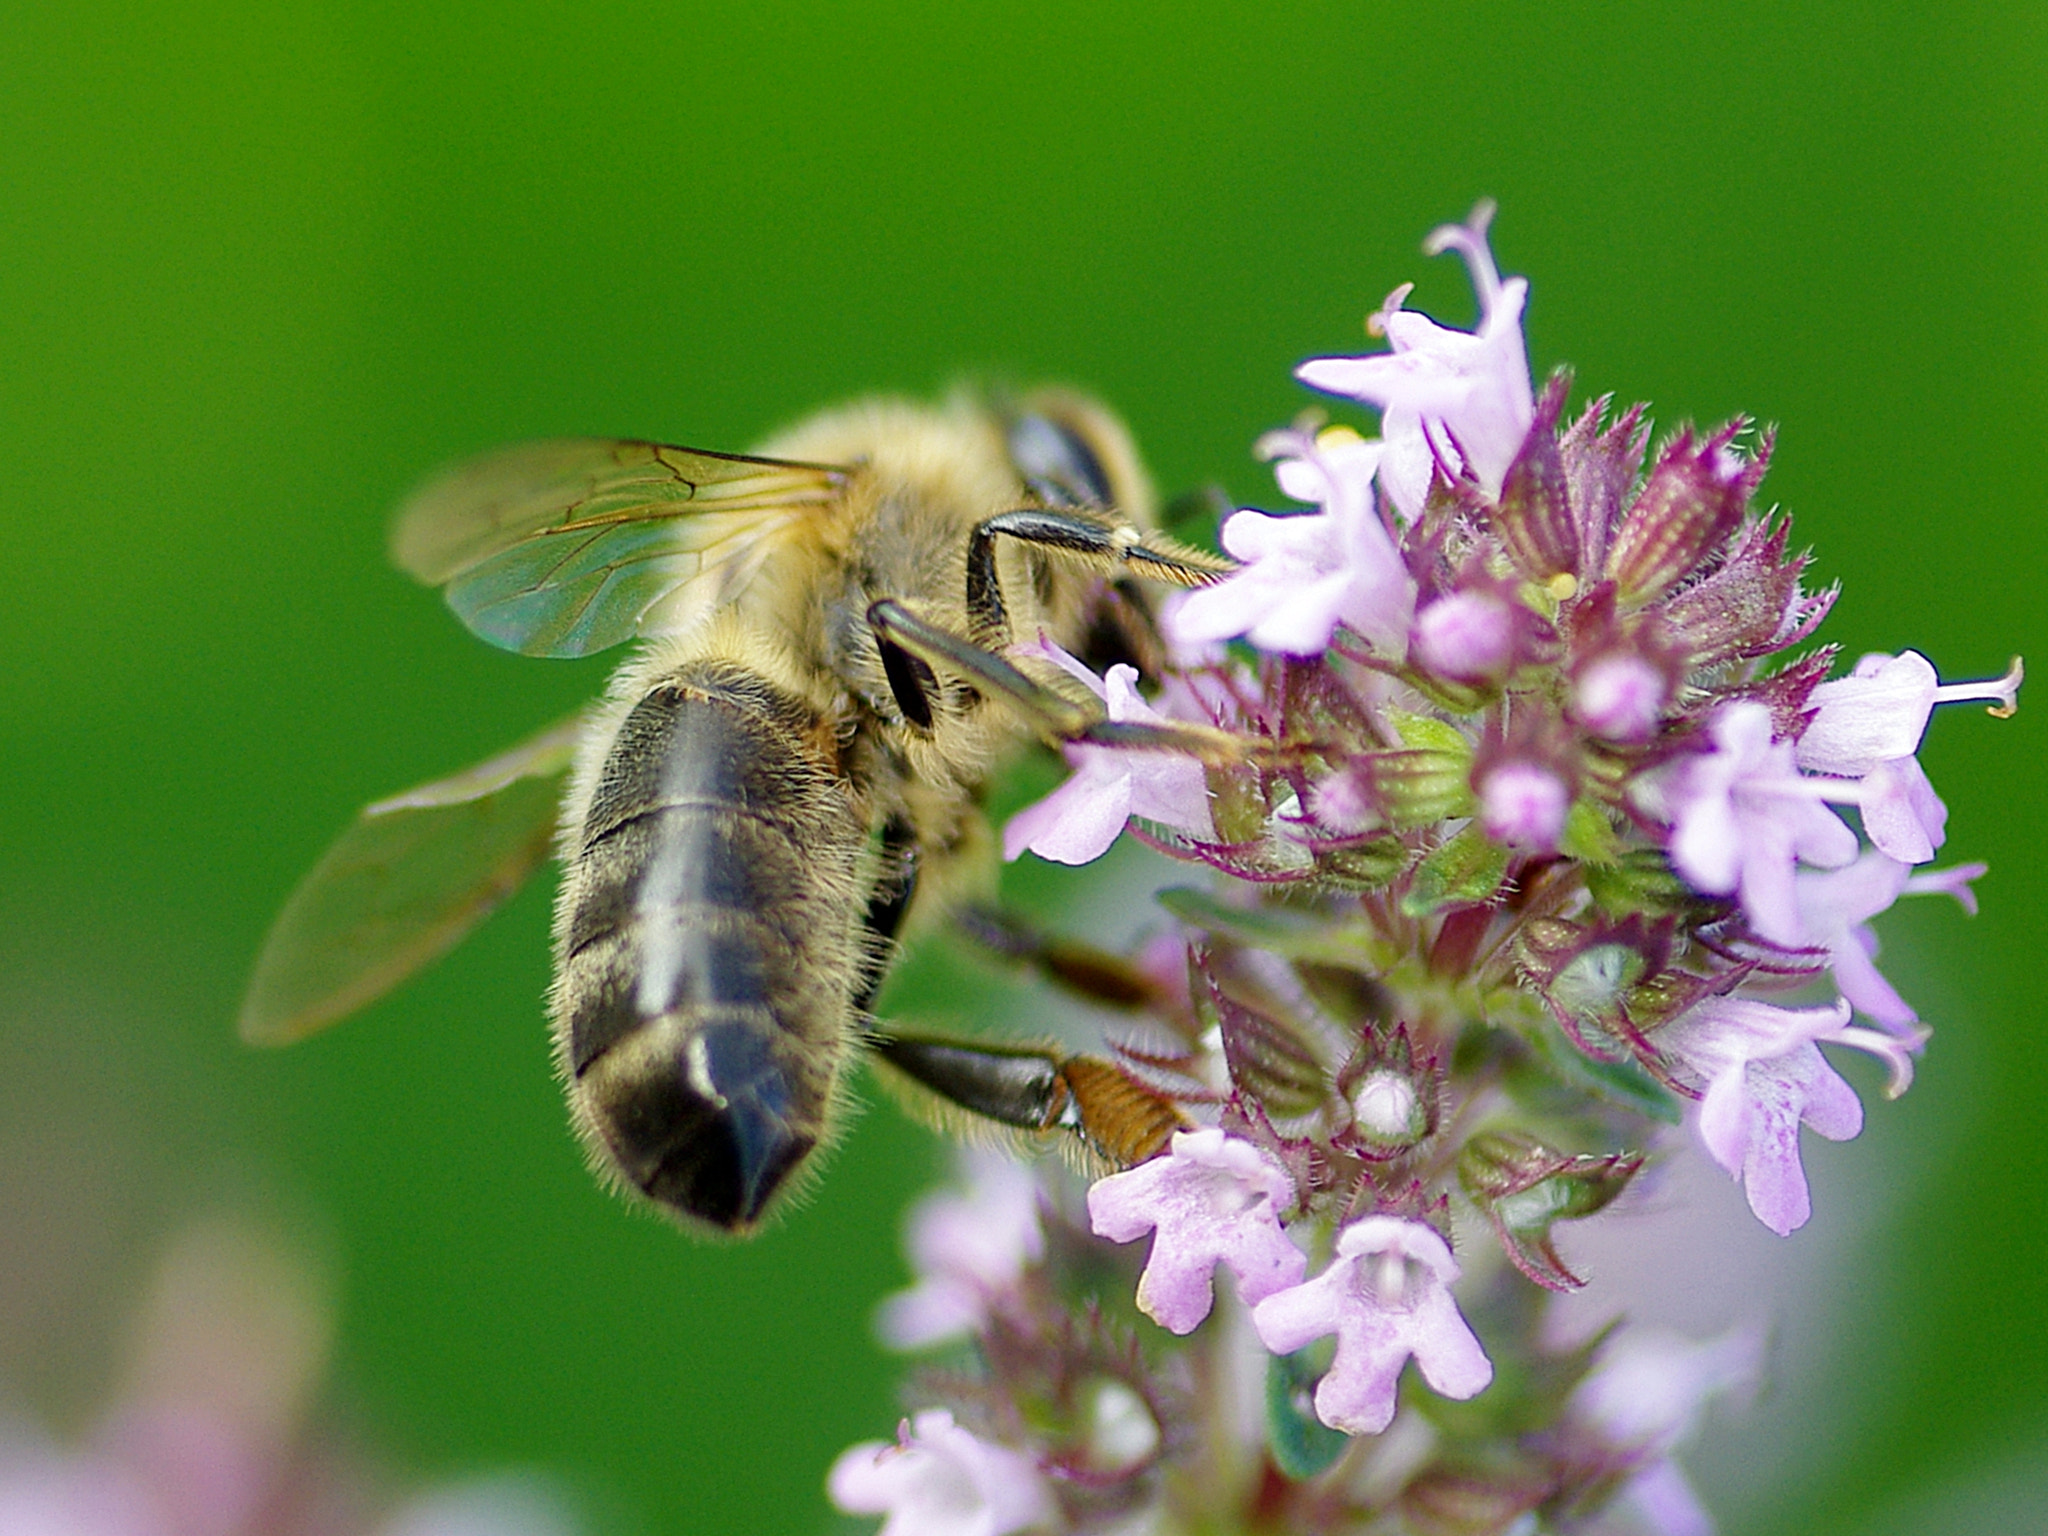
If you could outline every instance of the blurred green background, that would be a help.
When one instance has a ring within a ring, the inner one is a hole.
[[[749,1247],[703,1247],[595,1193],[566,1134],[542,1036],[547,897],[532,890],[444,966],[340,1031],[282,1055],[244,1052],[229,1025],[247,962],[283,894],[360,802],[483,757],[594,692],[604,664],[542,664],[491,652],[383,563],[384,515],[414,478],[455,455],[530,436],[594,431],[739,448],[806,410],[864,390],[936,391],[962,375],[1086,384],[1125,410],[1168,490],[1217,479],[1242,501],[1275,503],[1250,442],[1309,402],[1288,373],[1307,354],[1363,348],[1362,315],[1411,277],[1420,309],[1468,323],[1463,272],[1417,252],[1424,232],[1494,195],[1502,267],[1532,277],[1531,358],[1679,420],[1751,411],[1784,429],[1768,489],[1846,590],[1830,629],[1850,650],[1920,648],[1951,676],[1991,675],[2042,640],[2040,458],[2048,420],[2048,13],[2041,6],[1101,4],[271,4],[11,6],[0,26],[0,722],[0,1383],[60,1426],[89,1414],[136,1264],[185,1212],[244,1198],[291,1212],[334,1256],[344,1299],[331,1401],[399,1464],[425,1475],[514,1462],[556,1469],[604,1533],[807,1532],[827,1523],[821,1476],[835,1452],[894,1423],[896,1365],[867,1342],[869,1308],[901,1279],[897,1215],[939,1162],[931,1141],[884,1105],[863,1117],[810,1206]],[[1762,1483],[1723,1456],[1706,1479],[1733,1533],[1970,1529],[1952,1489],[2030,1487],[2048,1461],[2048,1054],[2039,1028],[2044,888],[2039,713],[2005,724],[1945,713],[1922,759],[1953,810],[1949,857],[1990,859],[1979,921],[1924,903],[1885,927],[1894,975],[1939,1029],[1921,1084],[1900,1104],[1873,1102],[1864,1142],[1816,1155],[1816,1246],[1846,1208],[1862,1236],[1818,1305],[1837,1327],[1825,1387]]]

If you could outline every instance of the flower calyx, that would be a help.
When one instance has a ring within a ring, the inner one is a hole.
[[[1645,483],[1617,529],[1605,566],[1625,608],[1639,608],[1671,591],[1701,568],[1741,524],[1757,465],[1734,451],[1733,443],[1749,424],[1740,418],[1704,440],[1685,430],[1663,450]]]
[[[1549,1290],[1563,1292],[1581,1288],[1585,1282],[1565,1264],[1555,1249],[1551,1229],[1554,1222],[1591,1216],[1610,1204],[1627,1186],[1646,1161],[1641,1153],[1594,1155],[1561,1153],[1521,1133],[1488,1131],[1471,1138],[1459,1155],[1458,1172],[1461,1187],[1485,1216],[1512,1262],[1526,1277]]]

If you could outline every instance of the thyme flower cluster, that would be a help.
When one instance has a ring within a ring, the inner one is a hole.
[[[1043,647],[1097,692],[1111,720],[1198,727],[1204,748],[1071,746],[1069,782],[1009,823],[1005,851],[1083,864],[1125,831],[1207,873],[1160,895],[1177,928],[1147,1027],[1120,1046],[1123,1067],[1186,1116],[1159,1155],[1073,1194],[1004,1163],[979,1163],[966,1193],[934,1197],[912,1226],[919,1283],[885,1309],[884,1333],[901,1348],[968,1340],[921,1376],[898,1442],[847,1451],[829,1481],[842,1509],[887,1514],[884,1536],[1033,1530],[1502,1532],[1573,1529],[1622,1496],[1654,1531],[1710,1529],[1670,1455],[1702,1400],[1749,1374],[1754,1341],[1690,1342],[1631,1331],[1570,1349],[1543,1342],[1541,1298],[1581,1286],[1554,1233],[1609,1206],[1681,1121],[1780,1236],[1810,1218],[1799,1136],[1855,1137],[1864,1108],[1823,1047],[1876,1056],[1893,1097],[1909,1086],[1929,1030],[1878,970],[1869,922],[1904,894],[1946,894],[1971,911],[1981,863],[1936,867],[1947,815],[1915,756],[1936,704],[1978,699],[2009,715],[2021,677],[1947,684],[1920,654],[1867,657],[1838,676],[1835,647],[1811,643],[1836,594],[1810,589],[1785,516],[1757,505],[1773,437],[1744,420],[1653,440],[1643,407],[1567,409],[1568,375],[1533,387],[1521,330],[1528,283],[1497,274],[1484,209],[1427,244],[1464,258],[1480,307],[1470,333],[1406,310],[1401,287],[1368,322],[1388,350],[1303,364],[1305,384],[1378,408],[1380,437],[1311,422],[1268,435],[1258,447],[1303,513],[1236,512],[1220,535],[1241,569],[1167,611],[1177,664],[1149,700],[1124,667],[1103,678]],[[1240,1304],[1218,1308],[1219,1269]]]

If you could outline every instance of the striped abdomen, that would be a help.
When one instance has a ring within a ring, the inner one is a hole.
[[[804,707],[740,665],[704,663],[662,681],[629,712],[608,752],[565,874],[553,1012],[557,1044],[579,1126],[634,1185],[662,1204],[724,1228],[746,1228],[827,1131],[862,977],[860,860],[867,836],[846,783],[813,755],[817,721]]]

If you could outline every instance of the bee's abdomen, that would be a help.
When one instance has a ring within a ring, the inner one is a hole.
[[[706,665],[652,690],[628,715],[603,766],[568,871],[558,943],[557,1041],[583,1121],[628,1178],[655,1200],[722,1227],[746,1227],[824,1134],[843,1059],[860,971],[858,866],[866,834],[845,785],[806,751],[807,713],[750,672]]]

